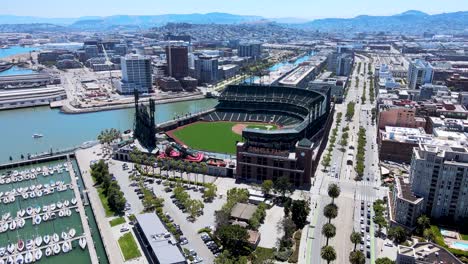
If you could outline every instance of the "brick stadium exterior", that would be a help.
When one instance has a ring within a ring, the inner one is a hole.
[[[326,144],[322,139],[327,136],[332,122],[333,111],[330,101],[330,91],[325,93],[309,90],[290,87],[247,85],[230,85],[219,95],[219,102],[214,111],[201,118],[206,121],[259,122],[276,124],[282,128],[275,130],[244,129],[242,135],[244,142],[237,143],[237,159],[236,178],[245,181],[261,182],[267,179],[274,180],[282,176],[287,176],[295,187],[310,185],[320,156]]]

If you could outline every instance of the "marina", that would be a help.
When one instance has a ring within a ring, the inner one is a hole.
[[[35,262],[44,263],[108,263],[100,238],[99,232],[91,232],[97,227],[92,212],[86,202],[81,201],[83,184],[80,175],[75,175],[76,163],[72,159],[62,156],[60,159],[46,162],[30,161],[35,164],[10,167],[3,166],[0,172],[0,220],[0,263],[31,263]]]

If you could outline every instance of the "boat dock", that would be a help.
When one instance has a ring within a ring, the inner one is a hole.
[[[14,258],[16,258],[16,256],[21,254],[23,255],[28,252],[30,252],[32,253],[38,249],[44,251],[48,247],[50,247],[54,245],[55,244],[61,245],[66,242],[72,242],[76,240],[78,240],[83,237],[85,237],[83,234],[82,236],[72,237],[74,238],[69,238],[65,240],[61,240],[57,242],[52,242],[52,240],[49,244],[43,245],[39,246],[41,247],[36,247],[36,246],[31,250],[26,250],[19,252],[15,251],[15,253],[9,254],[7,258],[10,256],[11,256]],[[5,257],[1,257],[0,259],[5,259]]]
[[[91,261],[94,264],[98,264],[99,262],[97,254],[95,247],[94,242],[91,236],[91,231],[87,220],[84,206],[82,202],[81,196],[79,192],[78,186],[75,173],[73,169],[70,169],[69,171],[72,185],[74,186],[73,191],[74,189],[75,198],[77,201],[77,205],[81,220],[88,247],[90,255]],[[73,168],[69,155],[67,155],[67,160],[68,166],[69,168]]]
[[[22,217],[19,217],[25,220],[35,217],[37,215],[41,216],[47,213],[51,213],[58,212],[64,209],[73,209],[78,207],[78,205],[74,205],[76,206],[72,206],[64,207],[49,211],[31,215],[26,215]],[[12,216],[12,219],[3,222],[6,223],[8,223],[7,224],[13,221],[17,221],[16,220],[17,217]],[[42,217],[41,218],[42,220]]]

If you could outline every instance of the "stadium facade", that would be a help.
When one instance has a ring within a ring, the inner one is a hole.
[[[267,179],[273,180],[286,175],[295,186],[310,185],[312,177],[315,171],[319,157],[325,146],[321,139],[327,136],[331,124],[332,115],[331,114],[330,91],[321,92],[284,86],[263,86],[243,84],[244,85],[230,85],[219,95],[219,102],[214,111],[202,118],[206,121],[255,122],[276,124],[280,128],[275,130],[265,130],[246,128],[242,131],[243,142],[237,142],[237,154],[236,178],[247,181],[261,182]]]

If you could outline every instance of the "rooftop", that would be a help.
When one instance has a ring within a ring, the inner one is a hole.
[[[166,238],[165,235],[168,231],[157,216],[156,214],[152,213],[144,213],[136,216],[138,223],[145,235],[149,243],[149,245],[158,259],[159,263],[164,264],[178,263],[182,263],[186,261],[185,258],[179,249],[177,245],[169,243],[172,236],[170,238]]]
[[[406,178],[400,177],[396,177],[396,182],[398,190],[398,196],[403,199],[414,203],[418,203],[424,199],[416,196],[411,192],[411,188],[410,184]]]
[[[232,210],[231,215],[231,217],[242,220],[248,220],[252,217],[255,212],[258,206],[249,204],[241,203],[237,203]]]

